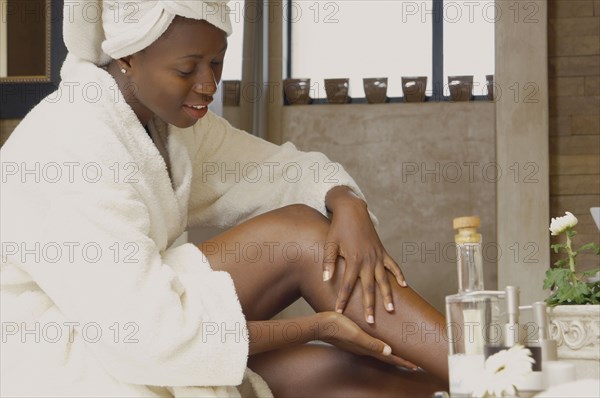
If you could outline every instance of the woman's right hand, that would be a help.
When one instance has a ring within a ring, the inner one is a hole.
[[[319,340],[332,344],[340,348],[358,355],[368,355],[390,364],[414,369],[418,369],[416,365],[408,361],[393,354],[391,347],[382,341],[368,334],[353,321],[345,315],[333,311],[319,313]]]

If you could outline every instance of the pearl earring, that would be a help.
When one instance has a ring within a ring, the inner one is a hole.
[[[120,69],[121,73],[126,74],[127,72],[125,68],[122,68]]]

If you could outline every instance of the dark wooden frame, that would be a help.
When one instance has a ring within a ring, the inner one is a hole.
[[[23,78],[9,78],[4,81],[0,81],[0,119],[9,119],[22,118],[37,104],[44,98],[51,93],[56,90],[60,82],[60,69],[67,53],[67,50],[63,40],[62,26],[63,16],[63,0],[51,0],[48,18],[50,22],[50,56],[49,75],[45,77]]]

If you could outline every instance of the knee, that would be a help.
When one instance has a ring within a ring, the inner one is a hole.
[[[308,206],[300,204],[294,204],[280,209],[281,213],[279,219],[283,224],[283,230],[288,239],[285,240],[292,242],[301,249],[302,257],[309,256],[314,262],[315,253],[321,253],[320,247],[325,243],[330,224],[329,220],[318,211]]]
[[[327,217],[326,217],[318,211],[311,207],[303,204],[293,204],[280,209],[282,212],[282,220],[291,228],[291,232],[299,236],[312,236],[316,234],[319,236],[328,231],[330,223]]]
[[[281,208],[280,210],[283,212],[291,219],[305,220],[315,222],[321,222],[328,223],[328,219],[315,209],[307,205],[303,204],[293,204]]]

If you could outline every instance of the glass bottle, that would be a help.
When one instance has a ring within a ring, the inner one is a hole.
[[[453,228],[457,230],[455,240],[457,253],[458,293],[446,297],[446,307],[447,335],[449,343],[449,360],[450,391],[451,397],[468,397],[475,391],[483,376],[484,360],[484,348],[503,334],[491,325],[498,325],[499,308],[497,295],[484,291],[482,259],[482,236],[476,231],[480,224],[480,218],[475,216],[457,218],[453,220]]]

